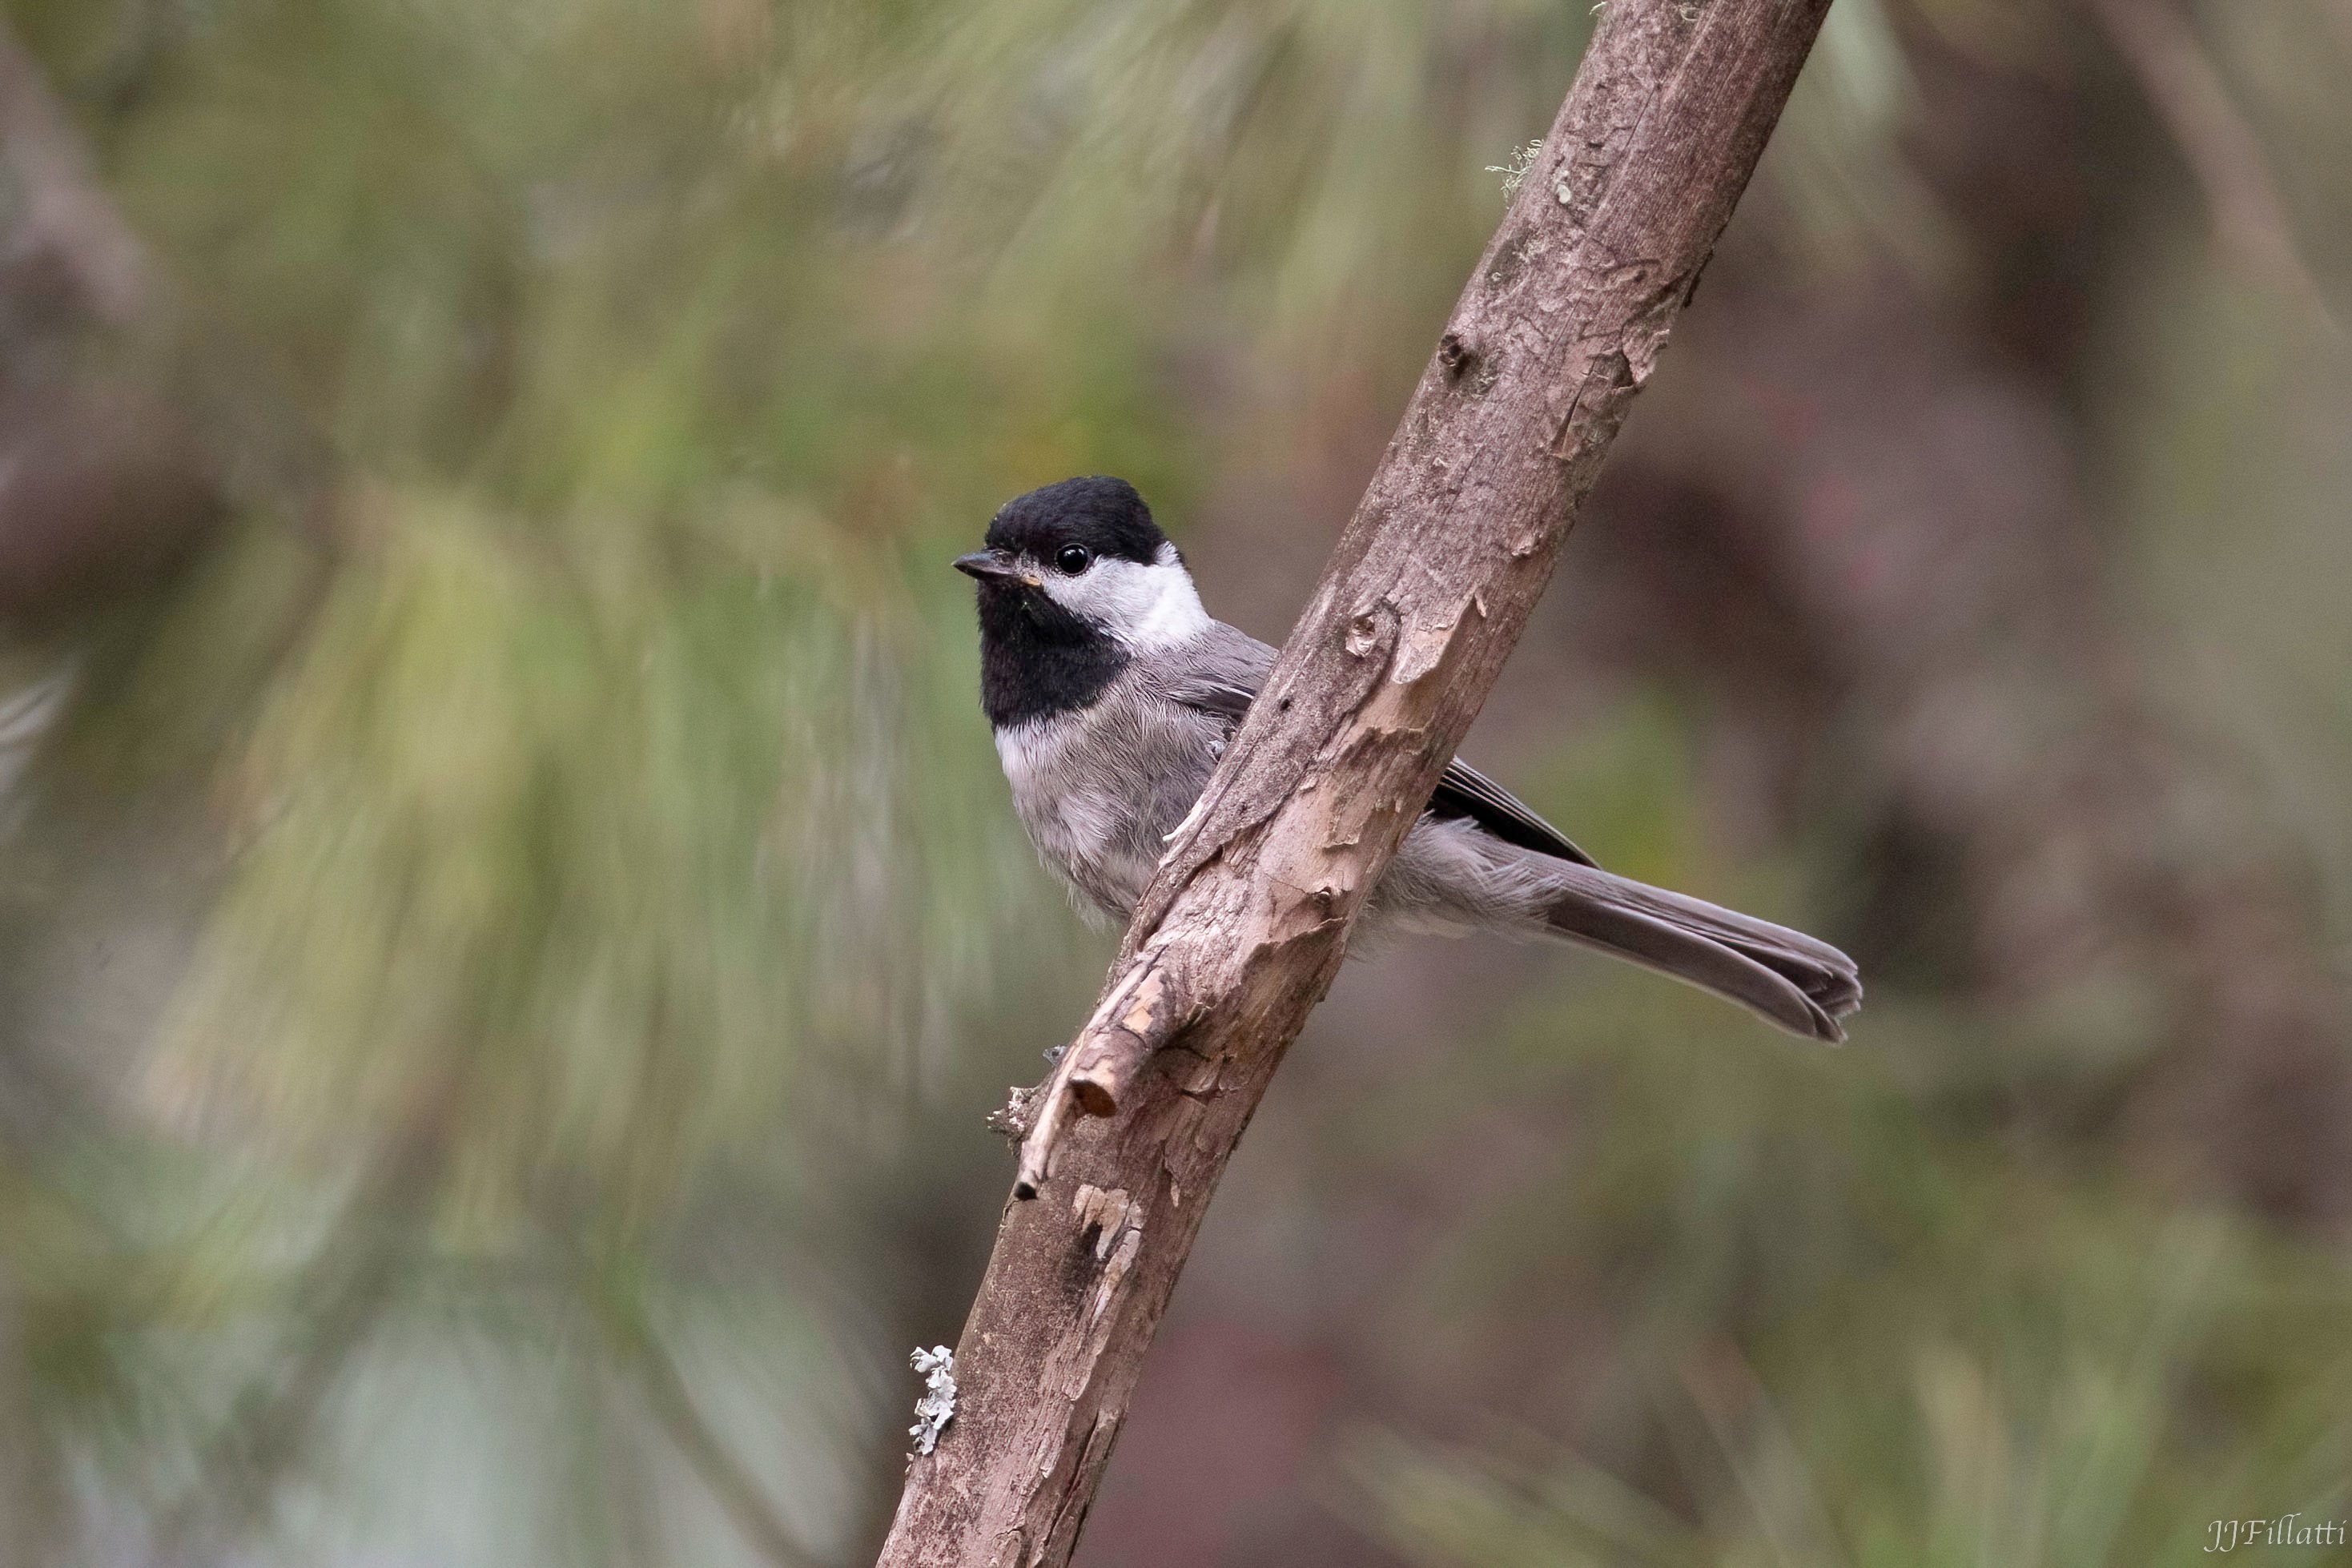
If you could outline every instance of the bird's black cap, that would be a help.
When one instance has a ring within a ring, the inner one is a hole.
[[[1138,491],[1124,479],[1103,475],[1068,479],[1031,491],[1003,504],[986,531],[987,548],[1045,562],[1067,544],[1083,544],[1096,555],[1151,564],[1167,541]]]

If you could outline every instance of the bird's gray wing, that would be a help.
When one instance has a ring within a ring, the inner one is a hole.
[[[1207,631],[1171,654],[1165,668],[1168,693],[1174,701],[1223,721],[1228,736],[1239,724],[1262,686],[1275,660],[1276,649],[1222,622],[1212,622]]]
[[[1183,649],[1171,664],[1168,691],[1174,700],[1224,721],[1228,733],[1238,727],[1273,666],[1276,649],[1223,623],[1213,623],[1208,632]],[[1468,819],[1506,843],[1580,865],[1597,866],[1587,853],[1494,781],[1457,758],[1450,762],[1429,803],[1429,812],[1442,818]]]
[[[1517,847],[1597,869],[1597,862],[1547,821],[1486,775],[1456,758],[1450,762],[1431,800],[1430,810],[1439,816],[1468,817],[1495,837]]]

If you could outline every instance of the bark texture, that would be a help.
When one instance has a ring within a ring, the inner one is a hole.
[[[1218,1178],[1288,1044],[1337,974],[1349,925],[1454,752],[1544,588],[1560,543],[1747,182],[1824,16],[1829,0],[1617,0],[1608,5],[1566,103],[1461,298],[1401,425],[1264,689],[1138,910],[1100,1007],[1032,1105],[1014,1203],[956,1352],[960,1407],[934,1453],[913,1460],[881,1563],[1026,1568],[1068,1561],[1147,1350]]]

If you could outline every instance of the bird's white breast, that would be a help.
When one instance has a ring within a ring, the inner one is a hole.
[[[1113,916],[1130,907],[1154,868],[1148,861],[1134,863],[1134,806],[1119,794],[1131,783],[1106,765],[1112,760],[1100,755],[1100,738],[1081,714],[1063,714],[998,729],[995,742],[1018,816],[1045,862],[1060,874],[1101,913]]]

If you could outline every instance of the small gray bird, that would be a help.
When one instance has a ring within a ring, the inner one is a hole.
[[[1207,616],[1185,566],[1134,488],[1115,477],[1071,478],[1016,498],[994,516],[982,549],[954,563],[978,581],[983,703],[1019,816],[1045,860],[1103,916],[1125,921],[1271,668],[1276,650]],[[1857,1009],[1863,994],[1854,963],[1838,950],[1797,931],[1613,875],[1495,783],[1456,759],[1370,898],[1362,929],[1461,934],[1475,930],[1569,941],[1628,959],[1742,1005],[1785,1029],[1828,1042],[1844,1038],[1837,1019]]]

